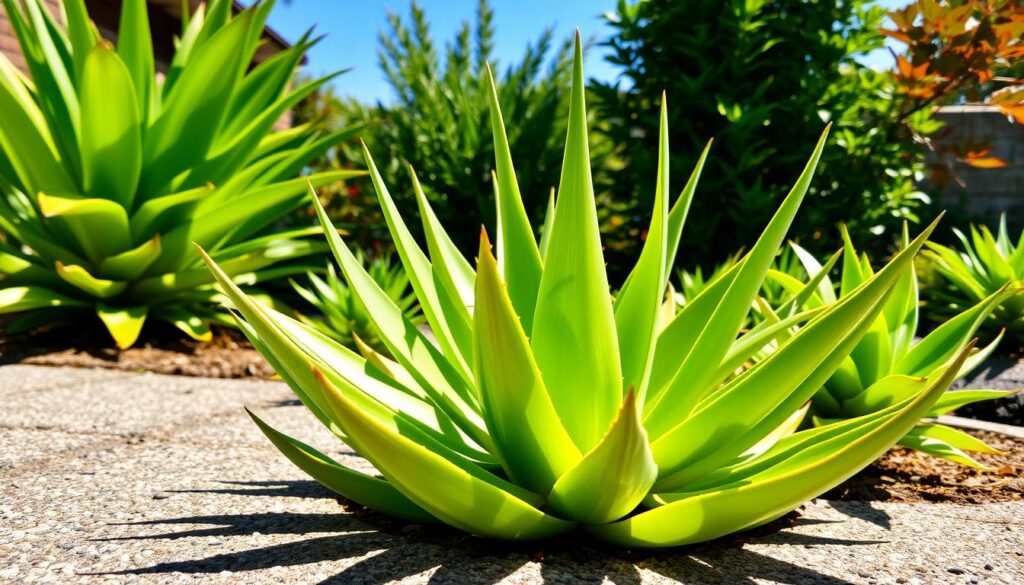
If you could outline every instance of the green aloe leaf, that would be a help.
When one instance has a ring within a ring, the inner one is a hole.
[[[591,175],[585,111],[581,44],[577,42],[567,138],[555,214],[539,290],[531,340],[533,351],[554,405],[574,442],[582,450],[588,450],[599,441],[603,432],[616,416],[622,393],[621,371],[617,337],[600,239]]]
[[[890,331],[890,346],[895,360],[900,356],[905,355],[912,345],[918,327],[919,309],[919,297],[918,282],[915,270],[907,273],[898,283],[886,306],[884,313],[886,323]],[[905,247],[909,242],[908,226],[905,221],[901,237],[901,242]]]
[[[1012,390],[1008,391],[1000,390],[990,390],[967,389],[947,392],[937,400],[935,404],[928,414],[929,418],[944,415],[961,407],[971,403],[989,400],[995,400],[1016,394],[1020,390]]]
[[[116,280],[134,280],[143,274],[146,270],[160,255],[162,251],[159,236],[155,236],[132,249],[106,258],[100,264],[98,273],[105,277]]]
[[[327,428],[337,433],[341,432],[330,416],[327,401],[310,368],[318,367],[351,392],[351,400],[357,400],[361,408],[402,434],[427,445],[469,468],[480,461],[478,457],[472,458],[472,449],[456,441],[458,435],[448,420],[428,405],[417,401],[409,394],[400,392],[360,372],[362,359],[316,331],[273,311],[243,293],[208,255],[202,254],[233,304],[246,319],[247,324],[244,329],[257,346],[272,350],[273,364],[301,400]],[[394,411],[396,407],[404,409],[401,413]],[[354,387],[349,379],[360,385]]]
[[[842,273],[840,287],[840,297],[846,296],[867,279],[868,275],[864,274],[858,256],[847,228],[844,224],[840,228],[844,246]]]
[[[911,399],[891,409],[883,423],[867,424],[850,434],[838,436],[831,442],[819,442],[799,455],[786,459],[783,463],[737,483],[704,492],[677,495],[663,499],[664,505],[615,523],[587,528],[598,537],[623,546],[675,546],[708,540],[739,530],[756,526],[777,518],[798,504],[826,491],[847,478],[879,456],[911,429],[951,382],[959,365],[955,363],[931,381],[928,388]],[[967,358],[965,350],[959,360]]]
[[[809,308],[819,307],[825,304],[835,304],[835,293],[828,275],[843,254],[843,250],[839,250],[827,259],[824,265],[819,264],[812,258],[813,264],[808,263],[804,266],[810,266],[814,268],[805,268],[811,276],[807,283],[798,283],[800,286],[792,286],[785,283],[787,279],[777,280],[792,296],[778,308],[780,314],[793,313],[802,307]],[[780,277],[784,275],[771,269],[767,278],[772,279],[774,273]],[[824,291],[828,291],[827,295]]]
[[[95,263],[99,263],[105,258],[125,251],[132,247],[129,222],[125,209],[119,203],[106,199],[69,197],[40,193],[38,199],[40,211],[44,217],[51,220],[51,225],[61,230],[66,241],[79,243],[82,252]]]
[[[320,380],[333,416],[349,438],[350,443],[377,468],[388,481],[412,501],[434,516],[452,525],[471,533],[514,540],[529,540],[548,537],[571,530],[576,524],[549,515],[494,483],[486,481],[413,441],[394,432],[365,414],[321,375]],[[439,484],[445,489],[435,489]],[[423,478],[432,478],[426,483]]]
[[[660,393],[664,391],[673,377],[679,365],[680,356],[685,356],[691,349],[704,325],[710,317],[733,282],[741,264],[737,263],[714,279],[698,296],[688,302],[659,335],[652,364],[650,386],[652,393],[645,405],[645,414],[649,413],[652,405],[657,404]]]
[[[399,364],[368,346],[357,334],[353,334],[353,340],[360,354],[365,358],[367,363],[376,368],[385,376],[394,382],[402,390],[407,392],[423,401],[428,401],[429,398],[412,376]]]
[[[626,395],[617,418],[601,441],[555,483],[549,496],[549,503],[553,509],[571,518],[590,524],[602,524],[623,517],[639,505],[657,478],[658,469],[653,457],[647,435],[641,420],[641,412],[636,400],[636,394],[631,391]]]
[[[545,216],[544,223],[541,229],[540,239],[538,244],[542,259],[542,261],[546,258],[550,240],[549,236],[553,225],[556,207],[555,204],[555,189],[552,187],[548,200]]]
[[[314,329],[271,309],[265,309],[261,318],[266,319],[279,333],[287,336],[307,360],[331,378],[358,385],[359,396],[365,396],[386,407],[390,419],[398,422],[396,429],[403,433],[406,425],[416,426],[416,431],[407,435],[424,444],[433,442],[441,445],[449,457],[489,469],[497,468],[497,461],[457,427],[444,413],[430,402],[419,397],[419,393],[401,387],[390,380],[379,377],[364,359]]]
[[[412,502],[387,482],[341,465],[319,451],[274,429],[246,408],[246,411],[264,434],[291,462],[304,471],[325,487],[359,504],[381,512],[389,514],[410,522],[423,523],[433,523],[438,521],[434,517]]]
[[[133,213],[130,220],[132,237],[134,241],[152,237],[191,220],[196,207],[204,198],[209,196],[214,189],[212,183],[197,188],[164,196],[146,201]]]
[[[138,338],[149,311],[146,306],[124,307],[113,307],[97,302],[96,309],[97,314],[111,335],[119,349],[125,349],[132,346]]]
[[[893,366],[893,370],[910,375],[926,375],[949,360],[966,345],[988,315],[1008,293],[1007,288],[1003,287],[966,311],[944,323],[917,344],[898,362]]]
[[[737,370],[767,345],[780,338],[788,335],[789,330],[800,324],[808,321],[823,310],[819,308],[801,312],[771,323],[764,322],[739,338],[722,361],[716,377],[724,379]]]
[[[693,414],[653,441],[652,448],[663,476],[657,489],[671,491],[745,451],[777,427],[816,392],[834,371],[880,313],[894,282],[904,270],[908,270],[914,255],[937,225],[937,219],[882,270],[855,293],[843,298],[805,326],[776,352],[699,402]]]
[[[0,119],[0,145],[5,156],[14,169],[25,191],[32,194],[44,191],[69,192],[75,187],[63,164],[47,126],[43,113],[21,80],[18,72],[5,55],[0,55],[0,109],[4,114]]]
[[[454,319],[446,321],[444,305],[451,306],[462,300],[451,299],[446,288],[435,285],[431,263],[416,242],[401,216],[401,212],[395,204],[369,152],[363,144],[363,153],[387,223],[395,239],[395,246],[433,332],[450,363],[468,384],[470,377],[471,366],[468,359],[473,355],[466,350],[471,344],[472,335],[469,323],[456,317],[463,316],[456,313]]]
[[[510,476],[518,483],[540,493],[547,493],[558,478],[580,460],[580,452],[567,433],[552,404],[540,372],[535,362],[524,330],[516,314],[511,298],[498,274],[498,266],[490,250],[490,243],[483,233],[478,258],[474,319],[476,367],[475,374],[488,427]]]
[[[500,242],[498,260],[502,275],[507,283],[509,296],[527,335],[531,334],[542,270],[541,258],[537,243],[528,219],[516,177],[502,115],[492,74],[488,65],[486,75],[489,92],[490,118],[495,151],[496,203],[498,209]]]
[[[0,288],[0,314],[6,314],[39,309],[62,307],[84,307],[88,304],[44,287],[36,286],[16,286],[12,287]]]
[[[918,391],[920,382],[925,379],[924,377],[893,374],[882,378],[857,395],[843,401],[842,406],[843,412],[851,416],[862,416],[877,411],[894,404],[901,402]]]
[[[127,286],[126,282],[99,278],[93,275],[85,268],[79,265],[66,265],[57,261],[56,266],[56,273],[64,281],[98,299],[107,299],[118,295],[126,290]]]
[[[61,45],[65,41],[59,37],[60,27],[50,26],[53,22],[48,11],[38,0],[32,0],[17,3],[13,0],[2,0],[10,24],[18,38],[22,53],[35,86],[37,101],[48,122],[56,146],[61,158],[72,171],[64,176],[78,176],[79,167],[77,139],[80,132],[79,123],[79,102],[72,79],[74,64],[66,62]],[[7,117],[8,111],[5,104],[0,103]],[[29,191],[33,195],[44,187],[38,186],[36,191]],[[49,188],[62,189],[58,184]]]
[[[383,340],[392,354],[416,378],[420,385],[437,405],[477,442],[486,447],[491,444],[480,415],[475,395],[451,364],[446,361],[443,356],[409,320],[387,295],[372,279],[338,235],[326,213],[313,192],[313,204],[333,252],[353,292],[374,316]]]
[[[257,118],[275,102],[285,94],[294,72],[307,50],[315,46],[320,39],[310,40],[308,31],[290,47],[269,57],[257,65],[253,70],[240,84],[234,96],[228,117],[229,123],[222,136],[233,136],[241,133],[245,125]]]
[[[702,171],[709,152],[714,140],[709,140],[701,154],[682,192],[670,211],[668,221],[668,242],[667,246],[668,256],[666,268],[674,266],[683,227]],[[665,276],[666,286],[668,279],[668,270],[666,270]]]
[[[434,272],[447,294],[447,299],[451,301],[451,310],[454,314],[446,313],[446,318],[450,321],[456,322],[460,319],[466,322],[470,322],[470,310],[473,304],[475,274],[472,268],[444,230],[430,205],[415,173],[410,166],[409,171],[418,208],[423,223],[424,233]],[[463,348],[463,355],[471,355],[470,348]],[[448,305],[441,306],[448,310]]]
[[[213,337],[208,320],[185,309],[170,305],[155,307],[151,313],[151,318],[161,320],[170,323],[193,339],[203,342],[211,341]]]
[[[899,444],[912,449],[918,450],[933,456],[949,460],[959,464],[984,470],[991,470],[991,468],[979,462],[968,454],[967,450],[981,453],[1005,455],[1005,453],[990,446],[980,439],[944,425],[932,423],[923,423],[914,427],[904,438],[900,440]]]
[[[197,52],[173,83],[169,73],[167,83],[171,88],[164,98],[165,107],[145,134],[143,152],[144,172],[141,186],[148,193],[159,193],[173,177],[203,159],[212,144],[229,102],[233,89],[247,62],[243,50],[255,13],[253,9],[248,9],[212,36],[202,51]]]
[[[66,0],[63,5],[67,26],[68,35],[71,46],[74,63],[75,80],[80,83],[84,69],[86,56],[99,39],[88,15],[85,4],[85,0]]]
[[[823,266],[812,254],[802,247],[793,242],[788,244],[807,273],[812,278],[818,278],[819,282],[816,288],[817,293],[825,304],[832,304],[836,302],[836,298],[834,285],[828,274],[833,266],[845,249],[845,247],[832,256],[827,264]]]
[[[137,108],[141,120],[146,120],[152,108],[151,102],[156,92],[155,72],[153,50],[147,8],[145,0],[128,0],[121,3],[121,17],[118,32],[118,52],[130,75],[136,98]]]
[[[711,384],[718,365],[725,356],[751,306],[807,190],[828,134],[827,127],[800,177],[755,245],[744,259],[728,289],[705,324],[699,336],[682,361],[667,388],[658,397],[644,422],[652,437],[658,438],[694,408],[701,396],[700,390]]]
[[[668,124],[667,101],[662,94],[658,174],[654,202],[654,209],[647,237],[637,263],[629,278],[629,286],[620,293],[615,303],[614,314],[619,347],[624,388],[635,389],[642,401],[646,394],[656,342],[657,317],[662,301],[668,270],[667,264],[669,167],[668,160]]]

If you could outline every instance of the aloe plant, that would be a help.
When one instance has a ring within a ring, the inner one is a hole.
[[[670,268],[703,162],[703,155],[676,201],[670,204],[666,104],[662,99],[659,173],[654,177],[655,207],[640,258],[615,299],[609,294],[589,163],[581,48],[577,39],[565,153],[552,221],[540,246],[524,210],[493,86],[490,108],[496,160],[498,222],[495,254],[483,231],[475,270],[460,256],[414,180],[414,191],[422,211],[427,252],[416,244],[367,151],[365,155],[387,223],[437,344],[430,341],[377,286],[336,231],[314,195],[313,202],[343,276],[367,308],[395,360],[370,352],[359,355],[302,323],[250,299],[211,258],[208,263],[241,317],[240,326],[319,421],[376,467],[382,477],[357,472],[252,417],[283,454],[329,489],[375,510],[416,522],[442,522],[474,534],[514,540],[546,538],[581,526],[602,540],[629,547],[664,547],[707,540],[772,521],[849,477],[906,435],[939,398],[968,355],[967,347],[936,372],[907,382],[912,386],[897,403],[863,416],[793,433],[808,401],[872,327],[895,283],[905,276],[934,223],[857,290],[831,306],[802,317],[810,320],[768,357],[745,369],[736,366],[775,338],[773,328],[752,329],[739,350],[734,341],[807,190],[825,140],[824,134],[790,194],[744,259],[674,315],[662,311]]]
[[[304,317],[300,315],[300,320],[348,347],[354,349],[358,348],[358,344],[364,344],[376,352],[387,353],[387,349],[382,342],[372,317],[365,306],[343,279],[338,276],[333,264],[329,264],[324,277],[312,272],[307,275],[309,285],[303,286],[293,281],[293,286],[297,293],[319,312],[319,316]],[[402,266],[395,263],[391,255],[376,256],[369,261],[360,249],[356,254],[357,261],[366,268],[368,274],[396,305],[411,324],[419,326],[425,322],[415,296],[410,287],[410,281]]]
[[[918,279],[912,268],[898,279],[870,329],[814,396],[810,414],[817,425],[876,412],[897,403],[914,390],[916,380],[944,370],[950,361],[968,349],[978,328],[993,310],[1008,295],[1005,285],[946,321],[923,338],[915,341],[919,320]],[[795,244],[790,245],[807,273],[815,277],[816,283],[811,292],[800,299],[802,308],[811,309],[829,306],[852,294],[873,276],[874,271],[867,255],[857,252],[847,231],[842,229],[843,243],[841,276],[838,285],[827,275],[838,256],[832,256],[824,267],[806,250]],[[976,437],[926,419],[916,425],[899,441],[901,445],[968,466],[986,468],[967,452],[1001,453]],[[926,417],[936,417],[973,402],[1003,397],[1014,392],[969,389],[949,392],[941,396],[926,413]],[[1001,335],[986,346],[970,354],[952,378],[960,378],[975,368],[990,355],[1000,341]],[[784,273],[774,271],[768,277],[795,297],[808,290],[806,284]],[[904,230],[904,246],[909,243]]]
[[[991,335],[1005,329],[1007,337],[1019,346],[1024,344],[1024,232],[1019,236],[1016,242],[1009,237],[1005,215],[1001,218],[997,235],[993,235],[987,226],[970,226],[970,238],[958,229],[953,230],[962,245],[962,249],[930,243],[921,256],[921,264],[928,277],[923,288],[927,315],[937,322],[941,322],[990,296],[1003,287],[1009,287],[1010,291],[995,307],[983,326]]]
[[[301,229],[273,235],[262,233],[283,213],[304,203],[306,178],[294,178],[309,160],[348,135],[346,131],[323,135],[311,124],[276,132],[272,129],[281,115],[332,77],[326,77],[289,90],[291,76],[306,50],[317,41],[306,35],[298,43],[248,70],[273,1],[259,3],[233,17],[231,0],[213,0],[184,18],[182,34],[165,76],[157,77],[145,0],[123,1],[117,47],[99,37],[82,0],[64,0],[66,30],[57,25],[41,0],[2,0],[26,59],[31,81],[0,54],[0,229],[5,235],[0,246],[0,313],[18,313],[8,332],[87,314],[98,315],[120,348],[134,344],[146,318],[168,321],[199,340],[210,337],[209,322],[234,323],[222,310],[210,276],[190,242],[201,242],[237,281],[252,284],[309,269],[296,259],[326,249]],[[308,177],[317,185],[354,175],[347,170]]]
[[[780,251],[768,273],[769,277],[764,282],[761,290],[752,307],[751,320],[758,322],[764,321],[766,309],[761,308],[766,304],[770,309],[775,310],[792,301],[794,295],[803,288],[803,284],[807,279],[807,274],[803,265],[797,258],[792,248],[784,247]],[[743,257],[742,250],[732,254],[715,266],[706,276],[700,266],[690,270],[678,270],[677,277],[681,287],[674,297],[679,306],[685,305],[690,300],[694,298],[714,281],[739,263]],[[780,284],[778,280],[785,280],[787,284],[797,284],[795,291]]]

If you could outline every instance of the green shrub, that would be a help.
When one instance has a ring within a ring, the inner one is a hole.
[[[274,123],[290,108],[330,78],[316,80],[290,91],[291,74],[312,42],[308,36],[249,71],[272,2],[263,2],[233,17],[231,0],[213,0],[184,21],[182,36],[165,77],[157,79],[145,1],[124,1],[117,47],[99,38],[81,0],[64,0],[67,32],[57,26],[41,0],[2,0],[29,66],[31,81],[0,55],[0,230],[7,233],[0,248],[0,313],[20,313],[7,332],[84,314],[98,315],[121,349],[133,345],[146,318],[168,321],[197,339],[208,339],[210,321],[231,323],[192,243],[203,245],[238,282],[254,284],[309,268],[294,260],[322,250],[322,244],[308,241],[309,229],[261,236],[279,217],[301,204],[307,178],[294,178],[309,160],[347,136],[345,131],[324,135],[312,124],[273,133]],[[342,170],[308,177],[318,185],[359,174]]]
[[[399,207],[412,218],[418,213],[413,195],[409,165],[424,179],[424,189],[441,220],[452,227],[452,239],[467,258],[474,254],[480,225],[494,223],[493,149],[488,132],[488,93],[485,80],[487,63],[493,62],[494,14],[486,0],[479,0],[476,26],[464,22],[452,42],[441,51],[430,34],[426,14],[417,2],[411,4],[411,20],[406,22],[396,13],[389,14],[389,29],[380,33],[379,63],[395,95],[395,101],[369,107],[352,100],[338,100],[327,107],[339,111],[338,119],[346,123],[371,122],[374,130],[363,137],[368,147],[387,161],[380,170],[392,189]],[[500,102],[508,118],[516,120],[519,127],[509,133],[510,148],[518,160],[529,162],[519,167],[519,180],[529,216],[541,217],[555,182],[562,150],[560,139],[564,135],[570,65],[568,42],[558,43],[548,28],[518,62],[507,67],[495,66]],[[348,185],[355,191],[328,200],[328,209],[347,230],[347,202],[372,200],[372,186],[366,181]],[[350,150],[336,155],[339,160],[358,160],[361,154]],[[351,220],[360,221],[360,210],[351,207]]]
[[[894,126],[899,104],[893,100],[894,83],[887,73],[873,71],[856,62],[857,57],[884,44],[878,29],[885,12],[865,1],[755,0],[697,0],[686,2],[667,0],[620,1],[608,20],[616,33],[606,42],[611,51],[608,61],[619,69],[620,82],[592,84],[597,110],[606,124],[597,127],[609,137],[624,166],[600,186],[624,206],[625,225],[609,239],[640,240],[625,233],[642,230],[653,191],[650,181],[657,167],[657,119],[650,105],[664,89],[677,105],[672,121],[672,172],[685,172],[699,156],[708,138],[714,138],[716,156],[711,160],[702,184],[708,196],[696,201],[694,210],[703,220],[683,237],[687,264],[709,267],[724,259],[720,253],[750,245],[758,227],[770,217],[803,163],[802,154],[814,141],[822,121],[833,122],[834,146],[823,155],[817,180],[808,195],[808,204],[796,221],[793,237],[817,253],[829,253],[840,246],[834,227],[843,220],[857,236],[872,234],[878,251],[895,242],[902,219],[918,220],[915,209],[925,198],[914,187],[914,175],[922,168],[923,150]],[[914,116],[914,124],[927,125],[927,111]]]

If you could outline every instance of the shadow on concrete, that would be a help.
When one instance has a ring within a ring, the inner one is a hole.
[[[326,490],[318,483],[312,480],[276,482],[272,481],[246,482],[224,481],[216,482],[228,486],[236,486],[231,487],[204,489],[165,490],[166,493],[180,493],[184,494],[191,493],[281,497],[320,498],[337,498],[336,495]]]
[[[295,535],[295,540],[241,551],[206,555],[109,573],[103,575],[150,575],[176,573],[206,575],[229,571],[236,573],[309,564],[309,575],[323,583],[384,583],[434,570],[430,583],[495,583],[511,576],[530,563],[538,563],[543,582],[640,584],[643,571],[683,582],[724,583],[753,583],[761,581],[839,585],[849,582],[744,548],[744,544],[770,544],[800,547],[819,545],[871,545],[877,541],[845,540],[797,534],[785,530],[795,526],[819,524],[828,521],[800,518],[796,512],[761,528],[700,545],[667,550],[650,551],[613,549],[578,532],[553,541],[533,543],[512,543],[471,536],[447,527],[406,524],[347,503],[348,514],[303,514],[280,512],[180,517],[121,524],[140,528],[140,534],[103,540],[108,542],[134,540],[196,541],[198,551],[221,538],[254,535]],[[315,482],[232,482],[235,488],[191,491],[235,495],[287,495],[297,497],[335,497]],[[339,572],[332,574],[330,561],[359,559]],[[149,532],[148,528],[187,525],[189,529]]]
[[[866,521],[887,530],[891,530],[891,518],[889,514],[883,510],[879,510],[873,507],[870,501],[858,501],[830,500],[830,506],[837,511],[849,517]]]

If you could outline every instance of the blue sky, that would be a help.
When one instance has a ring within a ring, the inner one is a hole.
[[[411,0],[292,0],[289,4],[279,0],[269,19],[269,25],[291,42],[311,26],[327,37],[309,52],[306,72],[320,74],[351,67],[355,69],[335,81],[336,91],[342,95],[352,95],[364,101],[390,101],[390,90],[377,66],[377,34],[386,27],[386,15],[389,10],[399,13],[407,20]],[[501,63],[519,61],[527,45],[535,41],[546,26],[554,26],[556,38],[569,38],[578,26],[584,36],[607,36],[610,30],[603,22],[600,14],[614,8],[616,0],[492,0],[496,26],[495,53]],[[431,26],[435,43],[441,47],[452,38],[463,21],[475,22],[477,0],[420,0]],[[595,46],[587,57],[587,75],[609,80],[615,74],[601,57],[602,48]]]
[[[387,11],[397,12],[407,21],[411,0],[293,0],[289,3],[279,0],[269,19],[269,25],[292,42],[311,26],[327,37],[309,52],[306,72],[319,75],[350,67],[354,69],[334,82],[339,95],[351,95],[367,102],[391,100],[391,92],[377,65],[377,34],[386,28]],[[605,38],[612,32],[600,15],[614,9],[617,0],[492,0],[496,25],[495,54],[501,63],[518,61],[529,43],[533,43],[547,26],[554,26],[556,38],[569,38],[578,26],[585,37]],[[440,48],[452,38],[463,21],[475,21],[477,0],[420,0],[431,26],[435,42]],[[611,81],[617,73],[602,59],[606,49],[595,44],[586,57],[586,76]],[[865,62],[873,67],[888,67],[892,60],[887,52],[879,51],[866,57]],[[905,4],[908,0],[879,0],[887,9]]]

